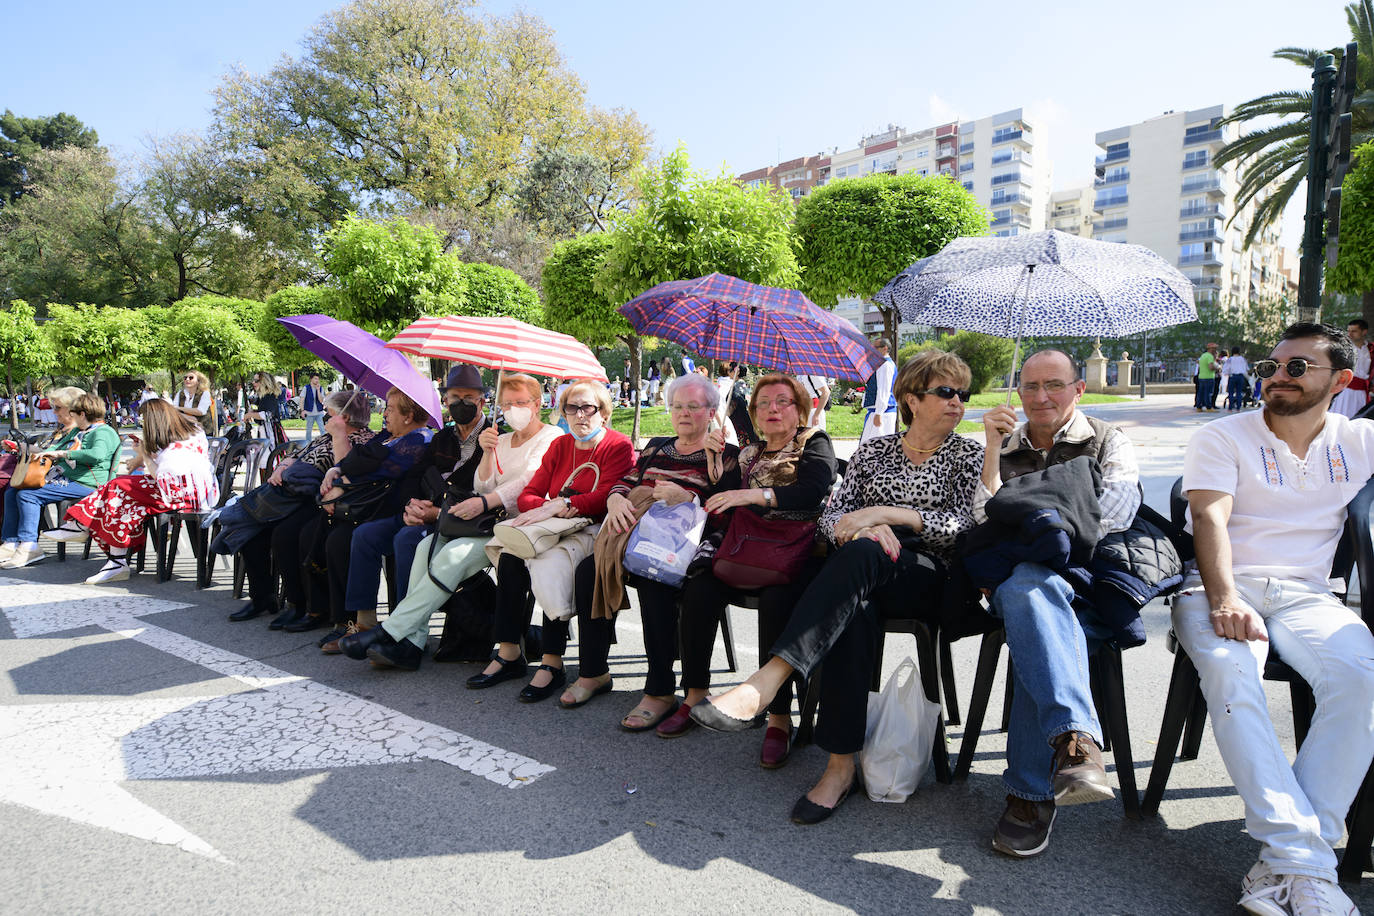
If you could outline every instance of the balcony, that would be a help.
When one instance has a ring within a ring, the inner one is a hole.
[[[1188,277],[1196,290],[1207,291],[1219,291],[1221,287],[1221,277],[1207,277]]]
[[[1025,129],[1005,129],[994,132],[991,143],[997,145],[1010,142],[1016,142],[1027,148],[1031,145],[1032,139],[1030,131]]]
[[[1129,159],[1130,155],[1129,148],[1122,150],[1115,150],[1107,152],[1105,155],[1097,156],[1095,160],[1095,165],[1102,166],[1111,163]]]
[[[975,148],[974,142],[970,141],[971,142],[962,143],[959,147],[959,153],[962,155],[972,154]]]
[[[962,173],[974,170],[974,163],[970,162],[966,163],[961,163],[959,167],[959,172]]]
[[[991,228],[996,229],[1016,226],[1014,227],[1029,228],[1031,225],[1030,215],[1015,213],[1008,216],[994,219],[990,223]]]
[[[1202,143],[1218,143],[1222,142],[1222,131],[1218,129],[1185,134],[1183,141],[1184,146],[1194,145]]]
[[[994,207],[1003,206],[1029,206],[1033,203],[1030,195],[1023,193],[1005,193],[1007,194],[995,195],[991,198],[990,206]]]
[[[1205,193],[1211,195],[1224,196],[1224,191],[1219,180],[1214,177],[1205,177],[1200,180],[1195,178],[1183,182],[1181,189],[1181,194],[1192,194]]]
[[[952,145],[942,145],[937,149],[936,158],[941,159],[953,158],[956,156],[955,147]]]
[[[1094,183],[1094,187],[1102,187],[1120,184],[1128,182],[1130,177],[1129,171],[1123,171],[1100,178],[1095,179]]]
[[[1180,232],[1178,239],[1180,243],[1194,241],[1214,241],[1219,243],[1223,241],[1222,231],[1218,228],[1213,229],[1185,231]]]
[[[1185,158],[1182,167],[1182,171],[1190,171],[1209,167],[1213,164],[1209,157],[1202,157],[1204,158],[1190,160]]]
[[[1211,253],[1200,254],[1181,256],[1178,261],[1179,267],[1188,266],[1207,266],[1222,267],[1222,262],[1218,255]]]
[[[1214,204],[1197,207],[1187,207],[1180,210],[1180,218],[1189,218],[1194,219],[1223,216],[1221,205]]]
[[[1094,202],[1094,210],[1100,211],[1110,208],[1127,205],[1128,201],[1128,196],[1123,190],[1115,193],[1098,195]]]
[[[1093,230],[1095,234],[1126,228],[1128,224],[1128,219],[1124,217],[1109,219],[1110,220],[1097,221],[1093,223]]]
[[[1000,185],[1021,182],[1029,184],[1029,178],[1024,176],[1018,171],[993,176],[991,179],[991,185],[995,187]]]

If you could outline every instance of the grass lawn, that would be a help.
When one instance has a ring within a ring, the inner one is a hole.
[[[862,432],[863,412],[856,413],[849,407],[837,405],[827,413],[827,430],[833,438],[859,438]],[[641,435],[645,438],[672,434],[671,422],[664,407],[643,408],[641,415]],[[1005,402],[1005,393],[987,392],[972,396],[969,407],[983,409],[994,407]],[[628,435],[633,419],[633,408],[621,407],[614,410],[611,421],[612,428]],[[1121,396],[1102,394],[1085,394],[1080,401],[1084,404],[1096,404],[1122,402],[1130,399]],[[962,433],[981,433],[982,423],[965,420],[956,429]],[[304,430],[305,420],[283,420],[283,427],[290,430]],[[381,427],[381,414],[373,413],[371,428],[378,431]],[[1013,392],[1012,406],[1020,407],[1019,397]],[[544,419],[548,420],[550,411],[544,410]]]

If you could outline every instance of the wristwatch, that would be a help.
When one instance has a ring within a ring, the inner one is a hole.
[[[766,506],[776,506],[775,494],[772,488],[763,488],[763,495]]]
[[[572,505],[570,497],[562,497],[565,507],[571,509]]]

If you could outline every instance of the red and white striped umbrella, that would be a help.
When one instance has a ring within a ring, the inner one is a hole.
[[[543,329],[509,317],[446,317],[423,317],[402,330],[386,345],[390,348],[425,356],[462,362],[498,370],[520,371],[559,378],[590,378],[607,382],[606,372],[586,345],[572,336]]]

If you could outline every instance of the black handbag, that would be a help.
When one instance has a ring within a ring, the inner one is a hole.
[[[338,496],[328,499],[321,497],[318,502],[321,507],[333,506],[332,522],[357,525],[374,519],[380,513],[393,481],[384,479],[353,483],[341,483],[336,485],[343,491]]]
[[[491,537],[495,525],[506,518],[506,511],[503,504],[491,508],[470,519],[463,519],[451,513],[450,508],[467,499],[477,497],[475,493],[451,493],[443,499],[436,525],[439,536],[447,539],[473,537]]]

